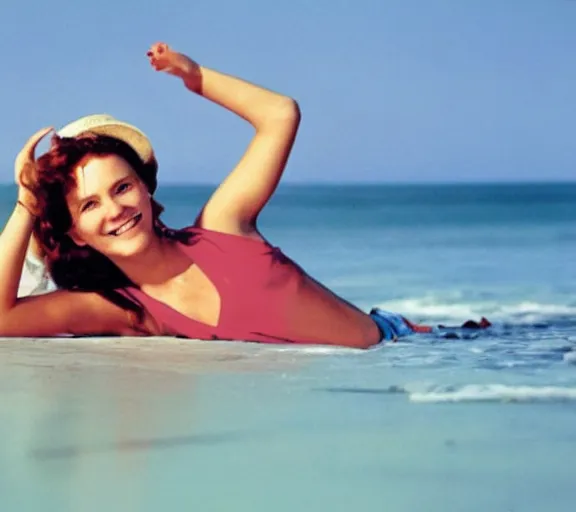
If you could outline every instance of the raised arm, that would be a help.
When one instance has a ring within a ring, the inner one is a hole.
[[[36,203],[35,199],[30,191],[25,185],[30,183],[33,178],[34,155],[35,149],[40,140],[52,130],[48,128],[44,128],[33,135],[27,142],[17,157],[15,163],[15,181],[18,187],[18,199],[14,210],[0,236],[0,318],[6,314],[15,304],[25,256],[27,248],[30,242],[33,228]]]
[[[200,66],[187,57],[170,49],[167,45],[161,43],[153,46],[148,54],[152,65],[157,70],[165,71],[182,79],[188,89],[226,108],[249,122],[255,128],[255,134],[241,160],[214,193],[205,206],[197,222],[201,227],[229,233],[248,235],[255,233],[257,217],[275,190],[284,170],[295,139],[300,120],[300,112],[297,104],[293,99],[231,76]]]

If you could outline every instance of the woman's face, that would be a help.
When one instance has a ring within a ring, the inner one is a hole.
[[[131,256],[139,253],[148,247],[154,238],[153,221],[151,200],[146,187],[134,170],[124,159],[116,155],[98,156],[87,156],[79,163],[74,171],[76,185],[69,193],[66,198],[73,223],[70,235],[78,245],[88,245],[111,259]]]

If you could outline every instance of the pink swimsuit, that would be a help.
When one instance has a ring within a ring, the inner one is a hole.
[[[189,338],[240,340],[274,343],[307,343],[304,339],[291,339],[287,313],[290,309],[288,305],[295,300],[304,280],[304,271],[277,248],[263,241],[192,227],[185,230],[193,234],[190,245],[180,244],[182,249],[200,268],[219,291],[221,307],[218,325],[213,326],[191,319],[134,287],[124,289],[123,293],[138,300],[164,331]]]

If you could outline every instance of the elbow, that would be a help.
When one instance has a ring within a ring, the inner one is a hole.
[[[299,105],[297,101],[293,98],[285,97],[281,110],[282,110],[282,116],[286,119],[292,122],[299,123],[301,118],[301,113]]]
[[[286,121],[291,123],[295,125],[299,125],[301,118],[301,113],[299,105],[297,101],[293,98],[285,97],[282,107],[282,116]]]
[[[298,127],[301,119],[301,112],[297,101],[292,98],[285,96],[281,96],[270,107],[266,120],[268,125],[280,126],[294,128]]]
[[[4,308],[0,308],[0,337],[10,337],[9,331],[10,331],[9,325],[10,325],[9,321],[10,311],[11,308],[7,307],[2,307]]]
[[[7,312],[6,312],[2,314],[2,320],[0,320],[0,338],[14,337],[13,329],[10,328],[10,323],[6,320]]]

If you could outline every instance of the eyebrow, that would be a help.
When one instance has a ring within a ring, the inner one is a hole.
[[[89,200],[94,199],[98,197],[98,194],[91,194],[91,195],[77,199],[78,205],[81,206]],[[125,175],[125,176],[117,180],[109,187],[108,192],[116,187],[122,182],[132,177],[129,175]]]

